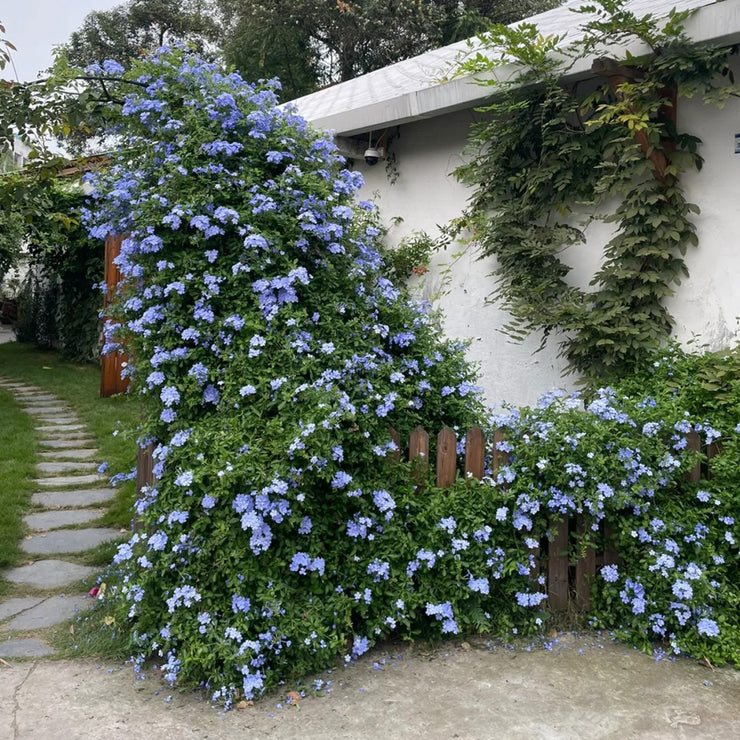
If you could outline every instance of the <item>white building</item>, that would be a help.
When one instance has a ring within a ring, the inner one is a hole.
[[[331,131],[366,179],[361,196],[377,201],[392,244],[420,229],[434,236],[440,226],[461,214],[469,194],[452,173],[462,162],[469,129],[476,116],[475,109],[491,91],[468,78],[446,79],[460,54],[469,49],[464,42],[432,51],[296,100],[296,108],[317,128]],[[699,136],[703,142],[700,153],[706,161],[701,171],[686,173],[682,180],[688,200],[700,206],[702,214],[695,218],[700,246],[686,256],[690,277],[685,279],[667,305],[675,320],[674,336],[682,342],[694,338],[714,349],[733,345],[739,338],[740,292],[735,284],[740,273],[740,249],[735,241],[740,221],[740,153],[736,152],[736,133],[740,139],[740,100],[732,98],[721,112],[699,102],[680,100],[678,108],[678,128]],[[447,335],[472,340],[469,357],[481,363],[482,381],[489,402],[533,403],[545,389],[569,386],[573,378],[563,378],[564,363],[557,357],[557,341],[539,353],[539,335],[517,344],[496,329],[507,323],[508,315],[488,300],[493,288],[493,259],[480,260],[472,247],[453,262],[452,255],[461,249],[455,245],[435,258],[420,290],[444,311]],[[740,42],[740,0],[717,3],[710,0],[635,0],[629,5],[639,16],[649,12],[660,18],[672,8],[697,10],[685,25],[693,40],[728,45]],[[572,278],[585,288],[601,261],[601,247],[609,237],[603,226],[588,229],[589,248],[562,256],[573,268]],[[566,35],[565,44],[577,37],[581,20],[570,11],[583,3],[579,0],[530,19],[545,34]],[[369,167],[361,156],[367,147],[389,145],[396,159],[397,181],[392,185],[382,161]],[[573,69],[571,75],[588,76],[590,60]],[[503,66],[496,75],[503,79],[512,71]],[[629,49],[637,54],[649,51],[637,45]],[[397,216],[404,220],[392,226]]]
[[[13,149],[0,153],[0,173],[16,171],[25,168],[31,149],[20,137],[16,135],[13,142]]]

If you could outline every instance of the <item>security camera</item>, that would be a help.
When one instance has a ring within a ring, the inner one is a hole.
[[[364,158],[366,163],[371,166],[376,165],[378,162],[380,157],[380,153],[378,149],[371,147],[366,149],[364,153]]]

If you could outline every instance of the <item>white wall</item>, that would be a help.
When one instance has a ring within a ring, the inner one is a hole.
[[[734,134],[740,132],[740,100],[732,99],[721,112],[695,101],[679,101],[678,129],[699,136],[704,142],[699,151],[705,159],[703,171],[687,173],[684,180],[687,198],[702,209],[695,221],[701,246],[690,251],[686,259],[690,274],[666,305],[676,321],[675,335],[682,343],[694,338],[714,349],[730,346],[740,339],[738,320],[740,309],[740,154],[734,154]],[[488,300],[494,286],[492,259],[478,261],[474,246],[455,246],[446,253],[437,255],[418,290],[424,298],[434,298],[434,305],[443,310],[448,336],[472,340],[469,357],[481,365],[481,382],[489,402],[495,404],[502,399],[517,404],[534,403],[540,394],[552,387],[573,388],[574,377],[562,375],[565,365],[557,356],[557,340],[553,340],[539,353],[540,336],[531,337],[522,343],[514,342],[498,330],[509,317]],[[390,184],[382,161],[373,168],[356,161],[366,180],[361,196],[377,201],[383,219],[390,227],[388,241],[393,244],[418,229],[435,236],[438,226],[461,214],[468,194],[451,173],[463,162],[463,151],[474,112],[464,111],[403,125],[391,146],[396,155],[399,176],[395,186]],[[608,229],[597,223],[589,228],[589,244],[564,254],[563,259],[574,268],[570,277],[584,288],[600,263],[601,248],[609,236]],[[464,248],[466,253],[454,260],[452,255]],[[396,216],[404,220],[398,225],[391,226]]]

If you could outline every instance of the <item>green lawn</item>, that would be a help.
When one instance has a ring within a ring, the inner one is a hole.
[[[33,476],[36,457],[36,438],[29,415],[20,410],[9,392],[0,389],[0,512],[0,568],[16,564],[22,556],[19,546],[19,542],[23,534],[22,517],[28,508],[32,486],[29,479]],[[0,594],[3,587],[0,583]]]
[[[109,473],[127,472],[135,466],[136,458],[135,428],[139,414],[139,406],[135,398],[124,395],[111,398],[99,398],[100,372],[98,365],[70,363],[54,353],[40,351],[29,345],[13,342],[0,344],[0,375],[34,385],[52,393],[72,406],[88,428],[98,447],[101,461],[109,462]],[[9,393],[0,392],[0,443],[3,451],[0,457],[0,505],[3,511],[0,540],[22,536],[20,515],[4,515],[14,507],[27,508],[30,488],[27,478],[32,474],[35,451],[35,437],[29,417],[18,409]],[[127,482],[120,487],[118,496],[103,520],[104,524],[121,527],[129,527],[135,492],[133,482]],[[17,545],[8,544],[8,557],[17,558]],[[4,550],[0,549],[0,564]],[[113,437],[116,428],[120,432]]]

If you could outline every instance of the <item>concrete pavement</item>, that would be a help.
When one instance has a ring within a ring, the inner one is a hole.
[[[427,740],[518,740],[677,739],[736,740],[740,735],[740,672],[729,668],[712,670],[689,660],[659,661],[605,638],[564,634],[551,643],[548,650],[541,647],[511,649],[497,644],[449,642],[434,650],[397,645],[377,647],[355,665],[320,674],[321,690],[292,704],[286,700],[287,692],[304,690],[309,681],[227,713],[211,706],[202,692],[171,690],[153,670],[137,680],[130,666],[107,665],[88,660],[48,660],[0,663],[0,737],[16,740],[156,740],[193,738],[215,740],[278,738],[282,740],[410,740],[418,737]]]

